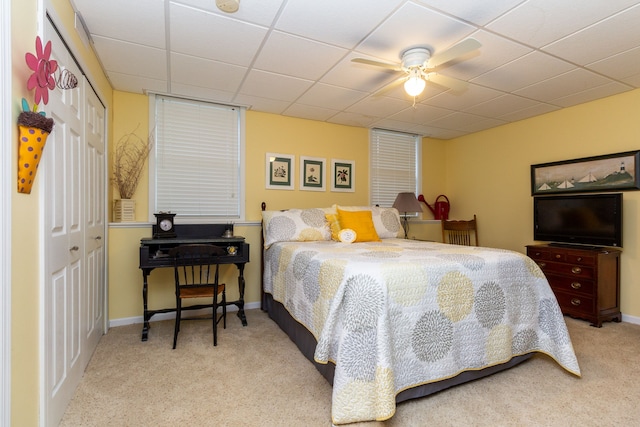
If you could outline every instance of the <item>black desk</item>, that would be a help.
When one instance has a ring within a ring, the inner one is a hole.
[[[237,247],[237,254],[222,256],[217,260],[219,264],[235,264],[238,269],[239,300],[235,301],[228,301],[226,305],[235,305],[239,308],[237,314],[241,321],[243,326],[247,325],[246,317],[244,311],[244,298],[245,282],[243,273],[245,265],[249,260],[249,244],[245,242],[244,237],[238,236],[227,238],[220,237],[225,229],[225,224],[176,224],[175,229],[178,237],[161,239],[145,238],[141,239],[140,254],[140,266],[143,276],[143,298],[144,320],[142,335],[142,341],[148,340],[149,321],[152,316],[157,313],[176,312],[176,307],[153,310],[148,310],[148,275],[156,268],[174,268],[174,259],[168,256],[169,249],[182,244],[212,244],[223,247],[233,246]],[[203,308],[202,304],[183,308],[185,310]]]

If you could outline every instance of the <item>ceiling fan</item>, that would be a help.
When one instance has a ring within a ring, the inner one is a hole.
[[[436,72],[436,68],[461,57],[481,47],[481,43],[472,38],[468,38],[441,52],[432,56],[432,51],[425,47],[415,47],[405,50],[401,56],[402,62],[398,64],[393,64],[362,58],[353,58],[352,62],[376,66],[405,73],[404,75],[377,91],[374,95],[385,93],[403,83],[405,91],[411,96],[416,97],[425,89],[426,80],[456,91],[464,90],[467,86],[467,82],[443,75]]]

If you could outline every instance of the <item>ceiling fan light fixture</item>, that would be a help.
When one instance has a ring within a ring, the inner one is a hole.
[[[413,97],[420,95],[423,91],[425,87],[426,83],[421,77],[418,73],[412,73],[410,77],[406,80],[404,84],[404,88],[407,94]]]

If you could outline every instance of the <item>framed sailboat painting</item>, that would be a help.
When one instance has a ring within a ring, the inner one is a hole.
[[[638,172],[640,161],[640,150],[612,154],[532,165],[531,166],[531,195],[539,195],[561,193],[570,193],[603,191],[640,190],[640,176]]]

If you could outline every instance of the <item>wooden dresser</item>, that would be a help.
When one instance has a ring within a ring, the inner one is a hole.
[[[593,247],[556,246],[545,244],[546,245],[527,245],[527,255],[539,265],[547,278],[564,314],[574,317],[591,321],[593,326],[601,327],[603,321],[621,321],[619,290],[620,260],[620,249]]]

